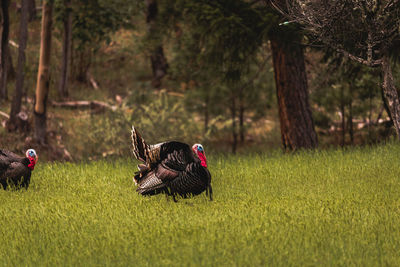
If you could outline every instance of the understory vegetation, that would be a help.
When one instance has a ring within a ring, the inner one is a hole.
[[[204,144],[208,152],[259,152],[282,147],[282,132],[278,102],[270,32],[279,29],[287,32],[281,36],[290,40],[290,29],[303,34],[297,27],[279,26],[284,19],[261,1],[219,1],[215,3],[204,1],[178,1],[172,6],[169,1],[144,1],[159,7],[151,8],[142,1],[101,1],[86,2],[72,1],[70,9],[65,1],[44,1],[54,3],[49,89],[48,93],[46,142],[38,146],[34,139],[34,108],[41,36],[41,7],[28,25],[28,42],[25,51],[24,77],[21,110],[27,116],[25,126],[18,130],[7,126],[16,84],[17,65],[22,1],[10,1],[9,52],[14,71],[7,81],[8,98],[0,99],[0,148],[23,154],[27,148],[35,148],[43,161],[65,160],[70,161],[91,160],[130,155],[129,131],[132,124],[136,125],[151,144],[172,139]],[[328,49],[305,45],[304,53],[309,103],[319,147],[361,145],[384,142],[396,134],[382,96],[381,75],[378,69],[362,66]],[[67,96],[58,90],[63,70],[63,53],[65,22],[69,8],[72,12],[72,51],[69,57],[69,74],[64,77],[68,82]],[[163,61],[158,63],[165,73],[157,79],[151,58],[156,47],[161,48]],[[104,103],[103,109],[91,106],[70,108],[55,105],[66,102],[76,103],[82,101]],[[399,72],[394,61],[393,76],[398,81]],[[151,21],[150,10],[158,10]],[[299,90],[293,87],[290,92]],[[294,129],[290,132],[302,132]],[[301,42],[307,44],[306,38]]]
[[[380,146],[337,150],[329,150],[283,154],[277,150],[267,153],[236,156],[209,155],[208,162],[213,179],[214,201],[209,201],[204,194],[190,199],[180,199],[177,204],[165,196],[143,197],[136,194],[132,178],[136,162],[130,159],[104,160],[85,163],[39,163],[35,169],[29,190],[13,191],[0,191],[0,247],[0,266],[27,266],[31,265],[54,266],[60,265],[101,266],[193,266],[247,266],[251,265],[286,266],[324,265],[337,266],[379,266],[383,265],[396,266],[400,264],[398,249],[400,245],[400,168],[398,161],[400,147],[396,142]]]

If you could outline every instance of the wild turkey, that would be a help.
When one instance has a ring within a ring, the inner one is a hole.
[[[207,162],[203,146],[200,144],[196,144],[191,147],[187,144],[175,141],[166,142],[153,145],[147,145],[136,129],[132,126],[132,136],[133,152],[136,158],[145,164],[138,164],[138,171],[134,177],[134,181],[137,186],[136,191],[142,195],[153,195],[163,193],[173,196],[174,201],[176,201],[176,194],[185,197],[199,194],[206,190],[206,194],[212,199],[211,175],[207,168]]]
[[[3,150],[0,149],[0,183],[6,190],[8,185],[12,185],[18,188],[23,187],[27,189],[29,185],[31,176],[31,171],[34,170],[35,165],[38,159],[35,149],[28,149],[26,152],[26,157],[21,157],[9,151]]]

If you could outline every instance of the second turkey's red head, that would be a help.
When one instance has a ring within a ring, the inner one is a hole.
[[[26,157],[29,159],[30,163],[29,162],[28,167],[30,170],[34,170],[35,165],[38,159],[38,157],[35,150],[33,149],[28,149],[26,152]]]
[[[197,155],[201,162],[201,165],[206,168],[207,168],[207,162],[203,146],[200,144],[194,144],[192,147],[193,152]]]

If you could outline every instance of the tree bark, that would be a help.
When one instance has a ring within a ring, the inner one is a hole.
[[[36,17],[36,4],[35,0],[29,0],[28,2],[29,22],[33,21]]]
[[[150,57],[153,75],[153,79],[152,84],[155,88],[161,88],[161,79],[167,74],[168,64],[164,54],[163,48],[161,44],[159,44],[152,48]],[[146,22],[148,26],[148,31],[150,36],[157,40],[158,38],[153,36],[156,31],[155,26],[156,28],[156,18],[158,14],[158,8],[156,0],[146,0],[147,13],[146,16]]]
[[[85,48],[81,48],[76,50],[72,59],[73,60],[75,65],[72,69],[74,71],[72,76],[74,77],[76,81],[83,83],[87,83],[88,81],[88,72],[91,64],[92,58],[92,53],[90,49],[91,48],[86,47]]]
[[[352,94],[353,88],[352,88],[353,86],[351,82],[350,84],[350,99],[348,109],[348,125],[350,138],[350,142],[353,146],[354,142],[354,136],[353,119],[353,92]]]
[[[383,58],[381,68],[383,79],[382,87],[384,96],[387,102],[390,113],[397,135],[398,139],[400,139],[400,104],[398,94],[395,86],[391,68],[390,63],[390,59],[388,55],[384,55]]]
[[[205,98],[204,115],[204,133],[206,134],[208,130],[209,126],[209,97],[208,92]]]
[[[344,90],[343,86],[341,86],[340,97],[340,111],[342,115],[341,120],[341,133],[342,137],[341,142],[341,147],[344,147],[345,143],[345,111],[344,94]]]
[[[245,141],[245,137],[244,120],[245,107],[244,104],[243,97],[242,95],[239,103],[239,126],[240,142],[243,144]]]
[[[71,52],[72,28],[72,16],[70,8],[71,0],[65,0],[64,3],[66,10],[66,14],[63,21],[64,27],[63,42],[63,46],[62,50],[63,52],[62,59],[61,74],[59,86],[59,95],[61,98],[65,98],[69,96],[68,89],[68,81]]]
[[[237,147],[237,139],[236,120],[236,100],[234,95],[232,95],[231,104],[231,108],[232,126],[232,135],[233,139],[232,146],[232,153],[236,153]]]
[[[46,122],[46,110],[49,87],[50,79],[50,66],[51,38],[52,18],[52,14],[53,2],[49,0],[47,1],[43,1],[43,8],[41,34],[41,43],[40,52],[39,65],[36,89],[36,94],[34,111],[35,123],[35,132],[34,137],[37,142],[42,145],[46,144],[46,133],[47,129]]]
[[[12,54],[10,53],[8,53],[7,60],[8,61],[7,68],[7,82],[8,82],[15,79],[16,75],[16,73],[13,66],[12,58]]]
[[[19,33],[18,61],[17,66],[16,87],[11,107],[10,118],[8,122],[8,130],[14,131],[18,129],[18,118],[17,114],[21,111],[21,105],[24,83],[24,71],[26,58],[25,55],[25,51],[27,43],[28,35],[28,21],[29,17],[28,0],[22,0],[21,5],[21,13]]]
[[[282,143],[285,150],[295,150],[305,148],[310,149],[318,147],[318,142],[311,111],[308,100],[307,81],[303,52],[302,48],[299,44],[292,41],[285,40],[277,34],[272,34],[270,37],[271,46],[273,57],[274,74],[276,86],[279,111]]]
[[[152,52],[152,55],[150,56],[151,60],[152,70],[153,74],[153,78],[152,85],[156,88],[160,88],[161,86],[161,81],[163,77],[167,74],[167,70],[168,66],[166,59],[164,55],[163,47],[160,45],[161,46],[157,46]]]
[[[8,99],[7,84],[7,79],[8,63],[9,51],[8,47],[9,37],[9,7],[10,1],[8,0],[2,0],[1,2],[2,16],[2,27],[1,48],[0,63],[1,67],[0,82],[0,98],[7,99]]]

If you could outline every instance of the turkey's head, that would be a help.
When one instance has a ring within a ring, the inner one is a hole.
[[[26,152],[26,157],[29,159],[30,163],[29,162],[28,167],[30,170],[34,170],[35,165],[38,159],[38,157],[36,151],[33,149],[28,149]]]
[[[192,147],[193,152],[195,153],[200,160],[203,167],[207,168],[207,162],[204,149],[202,145],[200,144],[194,144]]]

